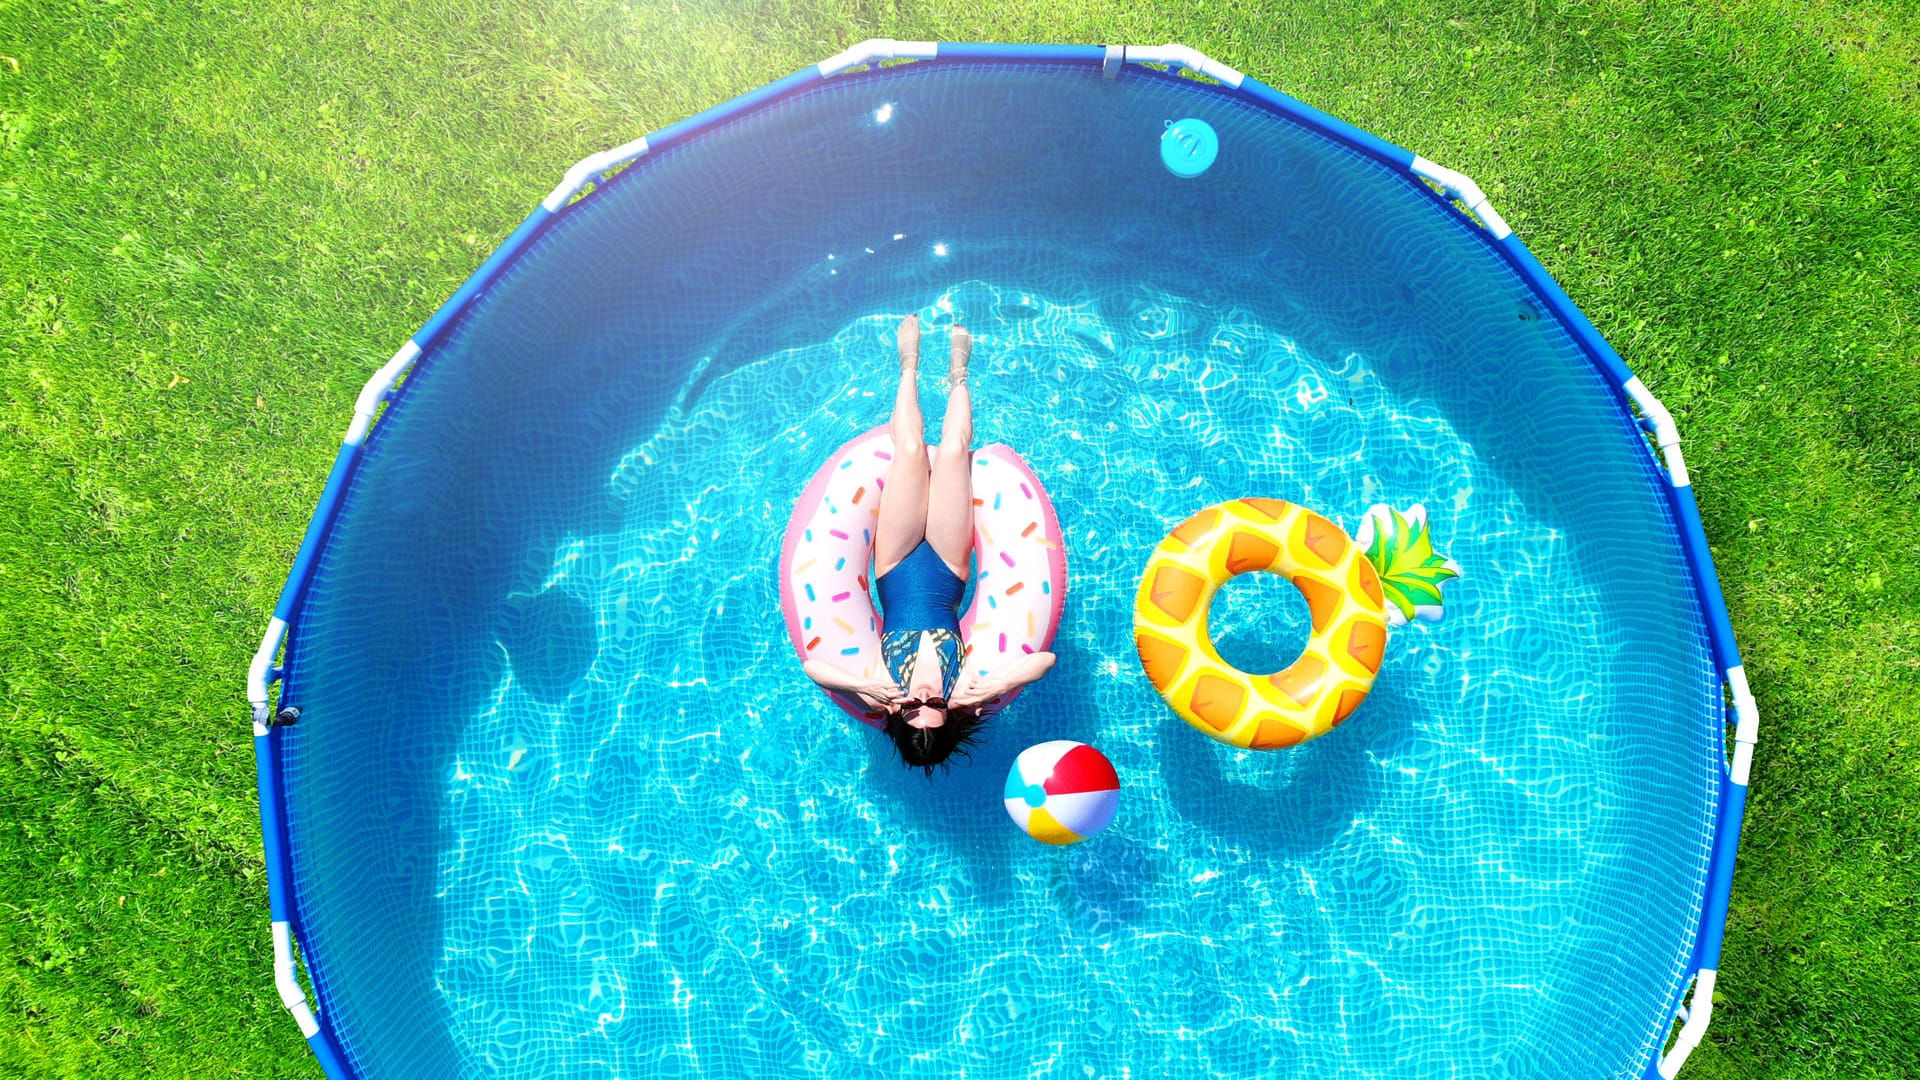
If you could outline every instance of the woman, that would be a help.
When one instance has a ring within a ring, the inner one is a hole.
[[[1055,659],[1050,651],[1024,655],[985,676],[961,674],[960,603],[970,574],[974,527],[971,478],[972,420],[967,370],[971,341],[964,327],[952,329],[948,401],[940,443],[929,468],[917,389],[920,331],[917,315],[908,315],[899,328],[900,379],[891,421],[892,457],[879,505],[873,547],[874,579],[882,615],[882,650],[890,678],[865,679],[823,660],[806,660],[804,671],[821,686],[853,694],[885,713],[885,729],[907,766],[931,771],[972,738],[983,718],[1007,694],[1043,676]]]

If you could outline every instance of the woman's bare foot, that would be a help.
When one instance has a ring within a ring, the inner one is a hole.
[[[970,334],[963,326],[955,325],[951,331],[951,346],[950,369],[946,382],[949,388],[965,385],[967,381],[967,366],[970,358],[971,340]]]
[[[897,339],[902,370],[916,369],[919,360],[920,326],[917,314],[910,314],[904,318],[897,331]]]

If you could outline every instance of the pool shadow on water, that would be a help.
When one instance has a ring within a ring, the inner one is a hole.
[[[1071,924],[1097,937],[1117,931],[1134,923],[1147,909],[1147,899],[1163,869],[1152,847],[1127,837],[1110,835],[1068,849],[1055,865],[1051,883],[1054,896],[1071,913]]]
[[[1383,799],[1387,781],[1379,761],[1409,748],[1420,736],[1422,708],[1378,683],[1369,701],[1338,730],[1297,747],[1278,751],[1242,751],[1209,739],[1178,721],[1169,724],[1162,751],[1169,800],[1179,819],[1231,845],[1278,858],[1298,858],[1326,848]],[[1251,755],[1245,763],[1234,760],[1241,753]]]
[[[509,655],[517,679],[541,704],[552,705],[564,701],[570,689],[590,670],[597,648],[594,613],[586,604],[553,588],[532,595],[514,594],[504,605],[495,638]]]
[[[891,740],[883,732],[864,732],[871,757],[871,797],[897,815],[899,837],[910,846],[936,850],[963,863],[980,900],[994,904],[1009,896],[1016,887],[1010,872],[1015,842],[1029,843],[1012,825],[1001,806],[1006,773],[1019,749],[1006,747],[990,728],[967,750],[971,758],[954,755],[948,767],[937,767],[930,778],[919,769],[904,766]]]
[[[1104,657],[1063,640],[1055,642],[1056,665],[1018,701],[1007,730],[999,732],[995,741],[1004,755],[999,774],[1003,778],[1019,753],[1030,746],[1053,740],[1069,740],[1094,746],[1112,759],[1120,776],[1121,804],[1115,826],[1091,839],[1053,852],[1047,882],[1050,893],[1066,914],[1068,924],[1097,939],[1121,931],[1147,913],[1149,899],[1167,865],[1163,849],[1125,834],[1130,799],[1127,754],[1113,744],[1111,716],[1103,716],[1101,687],[1112,681],[1098,672]],[[1035,844],[1010,829],[1021,844]]]

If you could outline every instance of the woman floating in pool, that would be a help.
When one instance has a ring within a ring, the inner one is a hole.
[[[975,531],[971,402],[966,377],[971,341],[964,327],[952,328],[948,402],[939,443],[929,464],[917,387],[920,329],[917,317],[909,314],[899,327],[900,380],[888,430],[892,453],[876,450],[875,457],[889,458],[872,529],[872,563],[884,626],[879,643],[885,670],[870,664],[863,676],[836,662],[802,653],[806,674],[826,689],[852,695],[870,708],[908,766],[931,770],[972,739],[984,716],[1002,706],[1014,692],[1044,675],[1054,661],[1053,653],[1023,645],[1021,652],[987,668],[965,663],[972,643],[963,642],[959,606],[969,578]],[[1007,633],[998,634],[999,651],[1007,652]],[[858,649],[840,651],[858,661]],[[850,497],[860,503],[864,487]]]

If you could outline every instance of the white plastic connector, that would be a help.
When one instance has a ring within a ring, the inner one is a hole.
[[[1717,972],[1713,969],[1701,969],[1696,976],[1691,1006],[1673,1047],[1659,1060],[1658,1071],[1663,1080],[1672,1080],[1693,1050],[1703,1039],[1709,1024],[1712,1007],[1712,998]]]
[[[1415,173],[1440,185],[1451,197],[1459,199],[1488,229],[1495,239],[1504,239],[1514,231],[1494,209],[1482,189],[1468,176],[1416,155],[1412,167]]]
[[[1627,381],[1623,388],[1654,428],[1654,436],[1674,487],[1685,487],[1691,483],[1679,446],[1681,440],[1675,423],[1670,413],[1650,392],[1636,375]]]
[[[938,42],[902,41],[892,39],[868,39],[817,64],[821,77],[831,77],[852,68],[877,64],[882,61],[893,59],[934,59],[937,54]]]
[[[269,690],[274,657],[278,650],[287,624],[277,617],[271,619],[260,645],[249,666],[247,693],[252,712],[254,733],[255,737],[267,735],[269,728],[270,713]]]
[[[364,386],[356,402],[354,417],[342,444],[356,446],[364,440],[380,406],[385,400],[393,385],[420,353],[420,347],[410,339],[395,355],[372,376]]]
[[[1730,769],[1731,782],[1743,786],[1748,786],[1753,755],[1758,736],[1759,720],[1756,702],[1741,665],[1727,669],[1727,678],[1736,716],[1734,757]]]
[[[1163,63],[1192,70],[1208,76],[1229,87],[1239,88],[1245,77],[1241,72],[1190,47],[1177,44],[1168,44],[1160,46],[1126,46],[1123,50],[1124,61],[1138,63]]]
[[[290,927],[286,921],[274,921],[272,925],[276,987],[281,1001],[295,1019],[304,1037],[310,1039],[319,1032],[319,1025],[305,998],[297,977]]]
[[[569,169],[559,184],[541,204],[550,213],[557,213],[589,182],[607,170],[635,159],[645,154],[650,149],[644,135],[626,144],[586,157]]]
[[[1114,79],[1124,65],[1126,56],[1126,48],[1122,46],[1108,45],[1105,49],[1102,72],[1105,80]]]

